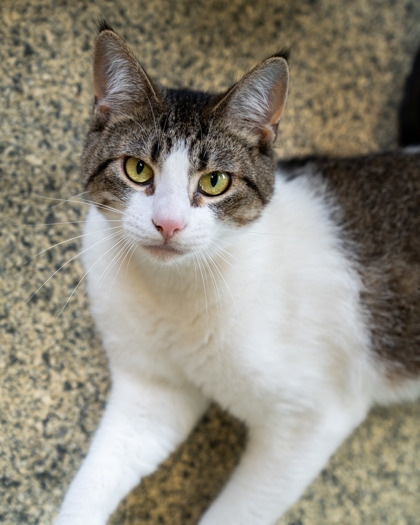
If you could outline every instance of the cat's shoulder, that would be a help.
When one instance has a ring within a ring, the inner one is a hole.
[[[420,147],[410,147],[382,153],[374,153],[349,157],[333,157],[325,155],[314,155],[278,160],[277,165],[277,173],[289,180],[304,175],[317,175],[326,181],[330,181],[336,184],[348,184],[361,181],[365,184],[373,181],[389,183],[392,178],[406,179],[408,178],[417,183],[420,181]]]
[[[329,216],[339,227],[337,231],[348,255],[357,262],[356,266],[364,285],[363,302],[372,326],[372,346],[379,357],[389,365],[391,375],[396,373],[411,377],[418,376],[420,369],[419,351],[420,339],[420,212],[420,149],[412,148],[390,152],[347,158],[310,157],[279,162],[278,175],[291,184],[303,179],[309,188],[315,188],[317,194],[330,212]]]
[[[388,152],[363,155],[354,157],[334,158],[323,156],[313,156],[277,162],[277,174],[288,182],[301,178],[308,179],[315,188],[321,188],[323,194],[329,197],[352,223],[365,230],[375,229],[374,223],[381,223],[381,230],[387,224],[402,229],[414,230],[420,227],[420,172],[420,148],[408,148]],[[408,214],[411,222],[397,225],[397,219],[403,220]]]

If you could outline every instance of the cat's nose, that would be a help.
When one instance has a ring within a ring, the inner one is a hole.
[[[187,223],[182,219],[165,219],[162,218],[158,219],[151,219],[156,228],[161,234],[165,241],[166,242],[175,235],[174,234],[184,229]]]

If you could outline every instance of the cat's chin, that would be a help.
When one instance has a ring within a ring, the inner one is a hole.
[[[161,263],[168,264],[177,261],[181,258],[186,255],[186,252],[165,244],[157,246],[142,246],[143,250],[156,261]]]

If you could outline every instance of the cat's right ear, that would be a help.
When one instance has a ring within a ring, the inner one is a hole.
[[[215,108],[223,113],[227,122],[244,131],[250,136],[265,141],[273,143],[276,137],[278,125],[286,102],[289,82],[288,57],[288,51],[283,50],[263,61],[247,74],[228,91]]]
[[[101,24],[95,44],[93,66],[93,74],[95,97],[94,114],[106,119],[113,114],[131,114],[136,107],[143,107],[149,112],[151,107],[160,101],[159,89],[152,81],[126,44],[107,24]]]

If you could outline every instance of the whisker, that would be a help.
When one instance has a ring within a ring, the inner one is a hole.
[[[199,254],[200,257],[204,264],[207,268],[210,275],[214,290],[216,295],[218,308],[222,309],[222,303],[221,298],[215,277],[211,268],[209,261],[203,254]]]
[[[59,203],[47,209],[51,210],[72,199],[77,198],[87,193],[86,191],[74,195],[72,196],[68,199],[61,199],[44,196],[36,193],[32,193],[33,196],[43,199],[47,200],[60,201]]]
[[[124,212],[113,207],[95,202],[88,199],[76,199],[72,197],[68,199],[55,198],[42,196],[37,194],[32,194],[38,197],[48,200],[57,201],[60,203],[86,204],[91,204],[98,208],[115,212],[124,215]],[[87,192],[82,193],[78,195],[86,194]]]
[[[109,249],[100,257],[95,262],[85,273],[79,281],[78,283],[73,290],[57,316],[56,320],[59,318],[69,302],[81,284],[89,273],[107,254],[114,249],[116,245],[114,245]],[[106,240],[102,238],[102,240],[95,244],[99,244],[99,242],[102,242]],[[95,245],[92,246],[88,248],[89,249],[95,246]],[[108,237],[107,240],[109,239]]]
[[[194,249],[193,253],[194,259],[197,263],[198,268],[201,276],[203,286],[205,301],[206,312],[206,316],[208,316],[207,296],[206,285],[204,277],[199,258],[198,259],[199,254],[197,250]]]
[[[56,247],[71,241],[79,239],[88,235],[91,235],[95,233],[100,233],[114,230],[119,229],[121,229],[121,226],[115,226],[110,228],[99,230],[97,230],[93,232],[87,232],[55,244],[54,245],[44,249],[33,256],[26,261],[25,264],[29,264],[33,259],[46,252]]]
[[[159,153],[163,137],[164,137],[164,135],[167,123],[169,116],[169,112],[168,110],[164,124],[164,126],[162,132],[160,133],[158,147],[157,153]]]
[[[75,203],[84,204],[89,204],[99,209],[107,210],[113,212],[123,215],[125,214],[125,212],[111,206],[99,203],[96,202],[88,199],[82,199],[79,201],[70,201]]]
[[[145,127],[137,120],[133,117],[128,117],[128,120],[131,121],[137,126],[144,132],[146,131]],[[120,128],[132,133],[138,131],[132,128]]]
[[[62,265],[43,283],[29,298],[25,303],[25,304],[29,303],[32,299],[58,272],[68,264],[75,259],[79,257],[102,242],[104,242],[120,234],[120,231],[111,234],[97,242],[87,248],[76,254],[67,261]]]
[[[205,142],[204,147],[207,148],[208,141],[210,136],[210,134],[214,120],[216,116],[217,115],[214,115],[210,123]]]
[[[252,290],[255,297],[262,306],[263,303],[259,295],[255,291],[255,289],[250,282],[245,279],[242,274],[238,272],[236,267],[226,258],[226,254],[235,260],[240,262],[238,258],[237,258],[232,254],[213,241],[210,240],[214,247],[215,252],[218,257],[234,271],[235,275],[239,277],[243,281],[246,286]],[[224,279],[224,276],[221,277]],[[237,307],[236,310],[238,312]]]
[[[234,261],[238,262],[242,262],[239,259],[227,250],[225,249],[217,243],[211,240],[210,241],[211,245],[213,246],[216,253],[221,258],[236,272],[236,268],[233,264]],[[231,258],[233,262],[229,261],[228,262],[227,256]]]
[[[59,225],[80,224],[86,223],[88,222],[88,220],[80,220],[76,221],[69,221],[61,222],[41,223],[28,223],[27,226],[44,226]],[[121,222],[121,219],[107,219],[107,222]],[[89,220],[89,221],[90,222],[95,222],[99,223],[102,221],[95,221]]]
[[[126,276],[128,273],[128,269],[130,265],[132,258],[135,252],[138,245],[138,241],[134,239],[133,242],[133,244],[131,250],[131,254],[128,261],[126,268]]]
[[[236,301],[226,280],[223,274],[223,273],[218,266],[216,261],[211,258],[209,258],[209,259],[220,277],[223,281],[230,296],[232,300],[235,310],[237,318],[239,316],[239,312],[237,306]],[[226,262],[223,257],[220,258]]]
[[[118,263],[121,258],[121,262],[115,274],[111,284],[108,289],[108,296],[114,284],[119,272],[128,252],[128,249],[131,245],[132,239],[127,236],[124,236],[122,240],[123,240],[122,246],[118,252],[114,263],[114,259],[110,270]]]

